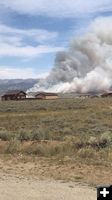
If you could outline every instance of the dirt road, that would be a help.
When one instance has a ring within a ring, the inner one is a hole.
[[[90,188],[87,186],[81,186],[80,184],[71,182],[67,183],[63,183],[62,181],[46,180],[31,179],[29,178],[19,177],[6,174],[0,174],[0,199],[3,200],[95,200],[96,198],[96,193],[95,189]]]

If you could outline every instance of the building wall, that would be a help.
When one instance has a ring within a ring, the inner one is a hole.
[[[58,96],[45,96],[45,99],[58,99]]]
[[[14,97],[10,96],[2,96],[2,101],[5,101],[14,100]]]
[[[21,94],[17,95],[17,97],[15,98],[20,99],[25,99],[26,97],[27,96],[23,94],[19,95]]]
[[[50,99],[57,99],[59,97],[57,96],[56,96],[52,95],[54,96],[49,96],[41,94],[37,95],[34,97],[37,99],[44,99],[42,100],[47,99],[45,100]]]
[[[37,99],[45,99],[45,96],[41,94],[37,95],[34,97]]]
[[[19,95],[5,95],[1,97],[3,98],[0,98],[4,101],[13,100],[19,100],[27,98],[25,97],[27,96],[23,93],[19,94],[21,95],[17,94]]]

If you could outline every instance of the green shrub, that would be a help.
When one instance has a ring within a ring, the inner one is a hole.
[[[31,132],[24,129],[22,129],[18,132],[17,136],[17,140],[20,140],[22,143],[22,141],[26,141],[31,140]]]
[[[97,152],[92,149],[93,148],[88,147],[87,148],[83,148],[78,151],[78,156],[81,158],[86,159],[90,158],[89,159],[93,158],[91,159],[95,158],[96,153]]]
[[[41,144],[34,144],[32,145],[27,147],[24,151],[24,153],[28,154],[28,155],[32,154],[40,156],[45,156],[47,153],[47,147],[45,145]]]
[[[103,148],[108,147],[112,144],[112,137],[110,132],[104,132],[100,137],[98,141],[99,145],[99,147]]]
[[[14,139],[15,140],[11,140],[6,147],[5,152],[7,154],[11,154],[18,153],[21,149],[21,144],[18,140]]]
[[[62,131],[63,133],[63,135],[72,135],[72,131],[71,128],[67,127],[64,127]]]
[[[39,130],[34,130],[36,131],[32,131],[31,136],[31,140],[42,140],[44,138],[43,133]]]
[[[47,144],[43,143],[41,144],[32,144],[31,146],[27,146],[29,147],[25,149],[24,153],[28,154],[32,154],[45,157],[58,156],[64,157],[62,156],[67,155],[73,154],[73,152],[74,150],[72,145],[67,143],[63,144],[60,144],[52,145],[48,143]]]
[[[108,132],[104,132],[101,136],[100,138],[103,142],[105,139],[105,142],[106,140],[109,145],[112,141],[112,132],[106,131]]]
[[[40,128],[40,129],[35,130],[31,132],[31,139],[34,140],[48,140],[52,139],[51,134],[46,130],[44,130]]]
[[[4,141],[9,141],[15,137],[14,133],[11,133],[7,131],[3,130],[1,130],[0,133],[0,139]]]

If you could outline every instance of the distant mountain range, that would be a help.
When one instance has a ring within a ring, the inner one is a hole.
[[[33,87],[34,84],[39,82],[40,79],[3,79],[5,80],[0,79],[0,94],[2,94],[7,91],[10,90],[14,90],[18,89],[19,90],[23,90],[25,91],[30,88]]]

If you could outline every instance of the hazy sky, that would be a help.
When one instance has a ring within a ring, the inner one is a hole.
[[[65,49],[69,46],[69,42],[75,37],[82,35],[87,29],[90,23],[96,18],[102,16],[112,16],[112,1],[110,0],[71,0],[7,0],[0,0],[0,78],[35,78],[47,75],[54,64],[56,52],[61,51]]]

